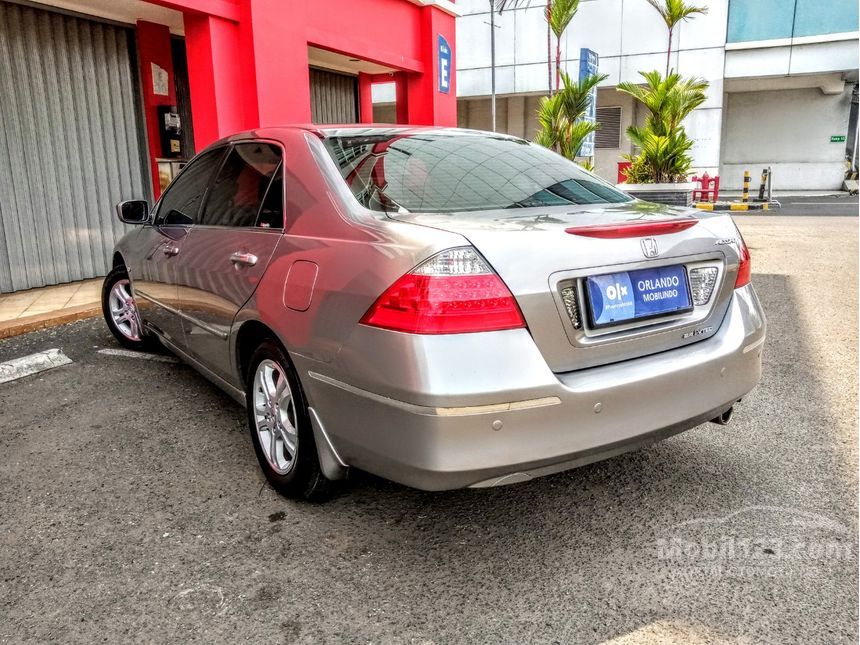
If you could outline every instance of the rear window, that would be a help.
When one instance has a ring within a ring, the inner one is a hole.
[[[589,174],[570,161],[542,147],[522,140],[485,133],[451,132],[402,134],[395,132],[366,136],[333,136],[326,139],[326,146],[351,191],[363,206],[377,211],[438,213],[533,207],[630,202],[630,197],[607,183]]]

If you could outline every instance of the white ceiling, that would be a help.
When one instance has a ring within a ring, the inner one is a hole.
[[[337,53],[309,46],[308,51],[309,62],[311,66],[321,67],[337,71],[355,74],[359,72],[364,72],[372,74],[382,74],[396,71],[394,69],[366,61],[357,59]]]
[[[39,4],[85,15],[95,16],[117,22],[133,25],[139,20],[145,20],[166,25],[170,28],[171,34],[184,35],[183,21],[181,12],[157,6],[141,0],[41,0]],[[391,68],[362,60],[356,60],[348,56],[310,46],[308,51],[310,65],[353,74],[363,72],[374,74],[382,74],[396,71]]]
[[[138,20],[145,20],[166,25],[170,28],[171,32],[178,35],[184,34],[183,18],[181,12],[160,7],[141,0],[40,0],[38,4],[86,15],[95,16],[109,20],[132,25]]]

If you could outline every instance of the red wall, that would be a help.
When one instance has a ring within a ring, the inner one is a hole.
[[[158,195],[160,191],[159,186],[158,171],[155,159],[161,156],[157,109],[158,105],[172,105],[176,103],[170,32],[167,26],[145,21],[137,21],[137,49],[141,78],[146,128],[148,135],[149,153],[154,194]],[[152,67],[153,63],[165,70],[168,76],[167,95],[159,95],[154,93]]]
[[[443,35],[453,50],[455,46],[455,17],[434,6],[422,6],[406,0],[148,0],[153,3],[183,11],[196,146],[199,150],[219,138],[247,128],[310,122],[311,118],[307,47],[311,45],[386,66],[404,73],[395,75],[398,88],[398,121],[426,125],[456,125],[456,92],[452,53],[451,86],[447,95],[438,91],[438,34]],[[361,122],[367,122],[369,89],[366,85],[363,91]]]

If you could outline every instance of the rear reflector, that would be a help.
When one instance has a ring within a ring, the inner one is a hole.
[[[507,287],[474,250],[468,247],[444,251],[401,277],[382,294],[361,319],[362,324],[406,333],[427,334],[445,334],[493,331],[525,327],[523,317],[515,300]]]
[[[736,279],[735,288],[740,288],[750,283],[751,279],[751,255],[745,243],[741,237],[739,240],[739,249],[740,259],[737,277]]]
[[[686,230],[697,224],[699,220],[691,218],[676,220],[642,221],[638,222],[577,227],[565,228],[566,233],[587,237],[609,239],[615,239],[668,234],[675,233]]]

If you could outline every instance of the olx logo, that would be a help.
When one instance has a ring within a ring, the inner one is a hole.
[[[614,285],[607,286],[606,293],[607,297],[611,300],[616,300],[622,298],[628,294],[628,287],[616,282]]]

